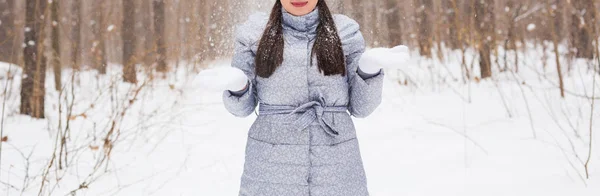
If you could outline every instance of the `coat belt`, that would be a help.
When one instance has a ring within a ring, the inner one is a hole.
[[[259,115],[268,115],[283,114],[287,114],[289,119],[291,119],[292,115],[296,113],[303,113],[297,120],[291,121],[293,120],[287,121],[300,130],[302,130],[306,128],[313,122],[316,120],[319,124],[325,131],[328,134],[335,137],[335,136],[339,135],[339,131],[334,127],[332,122],[329,122],[322,117],[325,112],[347,112],[347,106],[325,106],[323,98],[321,101],[313,101],[303,104],[299,106],[277,105],[270,105],[261,103],[259,107]]]

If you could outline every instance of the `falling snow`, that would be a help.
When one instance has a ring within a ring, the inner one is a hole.
[[[527,31],[532,31],[536,29],[536,25],[532,23],[527,26]]]

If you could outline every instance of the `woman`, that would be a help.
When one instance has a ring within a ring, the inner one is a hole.
[[[265,15],[254,15],[237,29],[235,52],[232,61],[232,66],[240,69],[240,76],[231,78],[229,90],[224,91],[223,99],[226,109],[236,116],[245,117],[253,113],[258,104],[259,109],[258,116],[250,129],[248,136],[245,161],[239,194],[243,196],[306,196],[368,196],[367,184],[355,131],[351,116],[361,118],[366,117],[376,109],[382,100],[383,71],[379,66],[371,64],[361,64],[359,69],[359,60],[365,49],[364,40],[355,21],[343,15],[332,15],[324,0],[276,0],[269,18]]]

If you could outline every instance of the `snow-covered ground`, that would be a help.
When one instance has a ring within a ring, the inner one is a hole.
[[[593,73],[589,71],[587,62],[574,61],[570,72],[565,71],[565,88],[569,91],[563,100],[557,87],[557,71],[550,55],[544,72],[541,52],[521,53],[519,73],[499,72],[491,79],[466,84],[462,82],[458,52],[447,54],[444,62],[414,58],[399,70],[387,70],[383,103],[372,116],[355,121],[371,194],[375,196],[428,195],[516,195],[531,196],[598,195],[600,191],[600,126],[594,125],[594,145],[587,179],[583,166],[588,156],[591,100],[583,98],[592,96]],[[213,62],[208,69],[196,74],[182,66],[175,72],[142,85],[148,78],[140,76],[140,85],[134,86],[120,82],[119,65],[111,65],[107,76],[99,76],[93,71],[85,71],[76,75],[73,95],[71,91],[71,74],[68,70],[63,73],[66,93],[60,94],[54,90],[52,74],[48,74],[45,121],[18,115],[20,76],[16,76],[2,99],[7,98],[3,133],[8,139],[2,146],[0,178],[0,195],[67,195],[72,191],[82,195],[237,195],[243,164],[247,131],[255,117],[235,118],[222,107],[218,78],[228,61]],[[67,135],[63,152],[57,135]],[[592,120],[600,119],[600,106],[596,106]],[[600,97],[600,78],[596,77],[596,97]],[[470,67],[473,55],[469,52],[466,59]],[[3,91],[7,81],[2,77],[1,86]],[[73,113],[67,113],[72,102]]]

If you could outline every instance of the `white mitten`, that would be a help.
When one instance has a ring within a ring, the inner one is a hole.
[[[385,50],[385,48],[373,48],[375,49],[370,49],[364,52],[361,57],[359,61],[359,69],[363,72],[369,74],[374,74],[378,72],[383,68],[381,64],[377,59],[377,53],[379,53]]]
[[[361,58],[359,61],[359,69],[364,72],[368,74],[374,74],[378,72],[382,68],[399,68],[401,64],[406,63],[410,58],[409,48],[403,45],[400,45],[393,48],[373,48],[368,50],[363,53]]]
[[[247,89],[248,81],[249,81],[247,76],[245,75],[243,71],[237,68],[232,67],[228,67],[226,73],[225,75],[224,73],[224,79],[226,82],[226,90],[229,90],[235,92],[245,90],[246,87]]]

